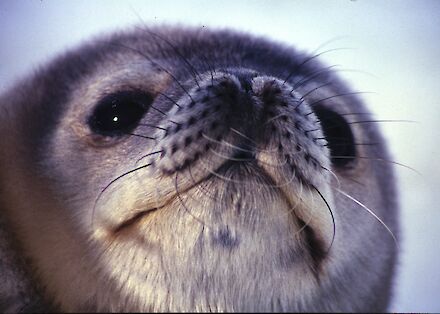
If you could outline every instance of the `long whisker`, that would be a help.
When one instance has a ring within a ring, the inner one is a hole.
[[[277,151],[276,147],[272,150],[264,149],[258,149],[257,146],[256,142],[246,136],[238,131],[232,128],[230,128],[230,130],[238,134],[251,142],[256,145],[253,150],[247,149],[222,140],[218,140],[211,137],[210,137],[204,133],[202,133],[202,136],[209,141],[218,144],[230,147],[243,152],[247,152],[251,153],[255,152],[268,153],[273,153]]]
[[[166,116],[168,115],[161,110],[153,106],[150,106],[150,107],[160,113],[165,116]]]
[[[326,205],[328,209],[331,216],[332,221],[333,225],[333,233],[331,242],[329,247],[326,253],[328,254],[334,242],[335,237],[336,233],[336,228],[335,219],[332,211],[330,206],[325,198],[319,190],[313,185],[310,186],[320,195],[320,196]]]
[[[151,35],[156,37],[158,38],[164,42],[173,49],[173,50],[178,56],[189,68],[194,78],[194,80],[197,86],[200,87],[199,83],[197,80],[197,75],[200,79],[200,75],[195,68],[188,60],[188,59],[183,56],[176,46],[172,44],[169,40],[162,36],[152,31],[147,28],[140,29],[144,31],[145,31]]]
[[[298,197],[299,201],[291,208],[287,211],[287,214],[294,213],[294,211],[301,202],[304,202],[301,196],[302,195],[304,191],[302,182],[300,182],[299,189]],[[307,222],[296,231],[293,235],[296,235],[302,232],[310,223],[313,218],[314,206],[312,206],[312,208],[310,212],[310,216]]]
[[[314,88],[311,90],[307,92],[304,95],[303,94],[299,100],[299,102],[296,106],[295,109],[297,109],[303,102],[307,96],[319,89],[329,85],[332,85],[332,82],[327,82],[329,83],[326,83]]]
[[[152,59],[152,58],[141,51],[132,47],[124,45],[120,43],[114,43],[106,42],[106,44],[110,45],[117,46],[130,50],[138,54],[147,60],[153,65],[168,74],[176,83],[188,96],[192,101],[193,101],[192,97],[185,87],[182,84],[170,71],[160,65]]]
[[[192,74],[197,85],[200,87],[196,77],[196,74],[200,76],[198,73],[185,57],[183,57],[175,46],[165,38],[154,32],[150,30],[150,28],[145,24],[144,20],[140,17],[138,13],[134,11],[133,13],[135,14],[144,26],[144,28],[138,27],[137,28],[148,33],[153,36],[157,37],[169,45],[187,65],[189,65],[192,72]]]
[[[339,115],[344,116],[359,115],[373,115],[370,113],[364,112],[361,112],[357,113],[342,113]]]
[[[177,102],[167,95],[161,92],[158,92],[159,95],[161,95],[169,100],[173,103],[179,108],[181,108],[181,107]]]
[[[92,212],[92,227],[94,220],[95,212],[98,202],[106,190],[114,183],[124,177],[136,171],[149,167],[152,163],[148,163],[150,164],[143,165],[128,171],[118,176],[109,182],[101,191],[95,201],[94,204]]]
[[[252,139],[236,129],[232,127],[228,128],[233,132],[244,138],[248,140],[254,144],[256,146],[258,145],[257,142],[256,142]]]
[[[156,140],[156,138],[143,135],[132,133],[125,133],[125,134],[136,137],[140,137],[145,139]]]
[[[209,198],[215,201],[218,201],[217,197],[212,194],[211,191],[208,190],[201,186],[203,185],[199,184],[196,184],[196,181],[193,175],[191,170],[191,166],[188,167],[188,172],[190,176],[191,180],[199,191],[203,191],[205,194],[209,196]]]
[[[349,48],[334,48],[336,49],[331,49],[318,53],[306,58],[303,62],[298,65],[296,65],[283,82],[283,85],[300,69],[307,63],[316,58],[317,58],[322,55],[333,51],[344,50],[351,49]]]
[[[202,191],[209,196],[209,198],[214,200],[217,201],[217,199],[213,194],[212,196],[211,192],[206,189],[201,185],[203,184],[199,184],[192,174],[192,167],[190,164],[188,167],[188,173],[191,181],[193,185],[194,186],[198,189],[196,190]],[[190,197],[195,201],[199,202],[199,199],[189,196]],[[187,148],[190,149],[192,148]],[[193,151],[194,153],[194,150]],[[186,180],[186,177],[185,178]]]
[[[335,95],[330,96],[316,101],[308,105],[311,107],[312,107],[317,104],[323,101],[338,97],[348,96],[355,95],[364,94],[373,93],[371,92],[351,92],[347,93],[343,93]]]
[[[247,182],[245,179],[244,181],[232,179],[221,175],[207,166],[206,164],[201,161],[200,162],[200,163],[204,168],[205,169],[213,175],[228,182],[233,182],[239,184],[247,184]],[[283,183],[279,184],[264,184],[256,183],[256,185],[261,186],[268,186],[274,188],[280,188],[288,185],[292,183],[296,178],[295,173],[293,173],[291,178],[287,181]],[[214,152],[212,148],[210,148],[210,152]]]
[[[143,126],[159,129],[165,131],[166,131],[166,129],[162,127],[156,126],[151,124],[143,123],[139,123],[139,126]]]
[[[176,173],[174,183],[177,196],[181,204],[187,213],[194,219],[202,225],[208,227],[208,228],[212,228],[212,227],[208,225],[203,221],[199,218],[197,217],[193,214],[191,212],[186,205],[182,198],[178,188],[178,173]]]
[[[375,146],[381,144],[377,142],[375,143],[352,143],[348,140],[339,141],[342,139],[344,138],[340,137],[329,137],[326,139],[336,139],[341,143],[329,145],[331,144],[324,144],[320,146],[324,146],[326,147],[333,146],[344,146],[348,144],[352,144],[356,146]]]
[[[155,151],[142,156],[140,158],[139,157],[135,163],[136,166],[139,162],[140,161],[145,158],[153,155],[158,154],[163,152],[163,150],[158,150],[160,151]]]
[[[337,191],[360,206],[364,209],[370,214],[386,229],[393,239],[397,247],[399,246],[396,238],[393,233],[387,225],[370,209],[359,201],[353,197],[349,195],[343,191],[337,188],[333,188]]]
[[[356,158],[377,161],[389,163],[403,167],[408,169],[414,172],[420,176],[423,177],[423,175],[415,169],[411,167],[398,162],[381,158],[376,158],[361,156],[355,156],[357,157],[349,156],[332,156],[332,158],[337,159],[352,159]]]
[[[248,162],[254,161],[254,159],[252,158],[236,158],[232,156],[228,156],[220,153],[212,149],[211,148],[211,152],[215,155],[229,161]],[[287,161],[280,163],[274,164],[276,163],[270,163],[259,160],[259,164],[265,165],[270,167],[277,168],[281,167],[287,164]],[[221,145],[228,144],[232,146],[233,147],[237,147],[224,141],[219,144]],[[295,154],[299,154],[295,152],[291,155]],[[239,147],[236,148],[239,149]]]
[[[321,166],[322,170],[323,168],[324,170],[329,172],[335,179],[339,188],[341,185],[339,178],[336,173],[329,169],[323,166]]]
[[[310,54],[313,55],[317,53],[322,49],[330,44],[340,40],[349,38],[349,36],[337,36],[335,37],[330,39],[324,42],[317,47],[312,51],[311,50]],[[351,48],[347,47],[345,48],[341,48],[345,50],[351,49],[349,50],[352,50],[356,48]]]
[[[391,120],[387,119],[389,120],[369,120],[357,121],[347,122],[348,124],[352,124],[369,123],[392,123],[396,122],[403,123],[419,123],[419,121],[411,120]]]
[[[298,88],[305,85],[308,82],[324,74],[329,73],[333,70],[333,68],[340,66],[338,65],[333,65],[322,69],[321,69],[305,77],[297,82],[294,83],[290,92],[291,93],[297,89]]]

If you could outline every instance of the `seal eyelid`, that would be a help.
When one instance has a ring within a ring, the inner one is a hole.
[[[120,137],[134,130],[139,124],[142,118],[148,110],[155,97],[145,91],[120,91],[106,96],[97,103],[87,121],[87,123],[93,133],[111,137]]]
[[[343,116],[332,110],[328,109],[323,106],[315,106],[313,110],[320,121],[324,135],[328,143],[327,145],[330,151],[332,164],[336,167],[339,168],[350,166],[356,158],[356,146],[353,133],[348,123]]]

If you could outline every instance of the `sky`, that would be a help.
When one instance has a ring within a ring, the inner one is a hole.
[[[269,37],[310,52],[337,49],[323,55],[321,60],[331,65],[338,65],[341,69],[339,74],[357,90],[369,92],[362,96],[379,120],[412,120],[408,122],[383,123],[381,127],[390,145],[399,182],[400,192],[402,235],[401,251],[394,299],[390,310],[401,312],[440,312],[440,268],[438,264],[440,257],[440,207],[436,198],[440,184],[440,169],[436,162],[439,155],[440,85],[440,1],[397,1],[364,0],[328,1],[322,0],[224,1],[71,1],[25,0],[7,1],[0,0],[0,92],[4,91],[18,79],[64,50],[74,46],[93,35],[141,23],[151,24],[164,23],[217,27],[227,27]]]

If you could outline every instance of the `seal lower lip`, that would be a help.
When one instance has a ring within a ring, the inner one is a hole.
[[[113,231],[115,234],[120,232],[132,226],[143,218],[149,215],[157,210],[159,208],[151,208],[153,209],[148,209],[148,210],[137,213],[136,215],[125,221],[116,227]]]

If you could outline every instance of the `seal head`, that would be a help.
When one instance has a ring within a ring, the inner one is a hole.
[[[59,58],[1,97],[1,178],[0,182],[2,214],[26,261],[23,266],[45,300],[55,308],[68,311],[384,311],[388,303],[396,253],[397,209],[392,168],[379,160],[389,159],[385,144],[376,126],[362,121],[371,120],[370,114],[357,96],[328,68],[323,67],[313,56],[304,55],[279,43],[235,32],[161,27],[154,29],[140,29],[94,40]]]

